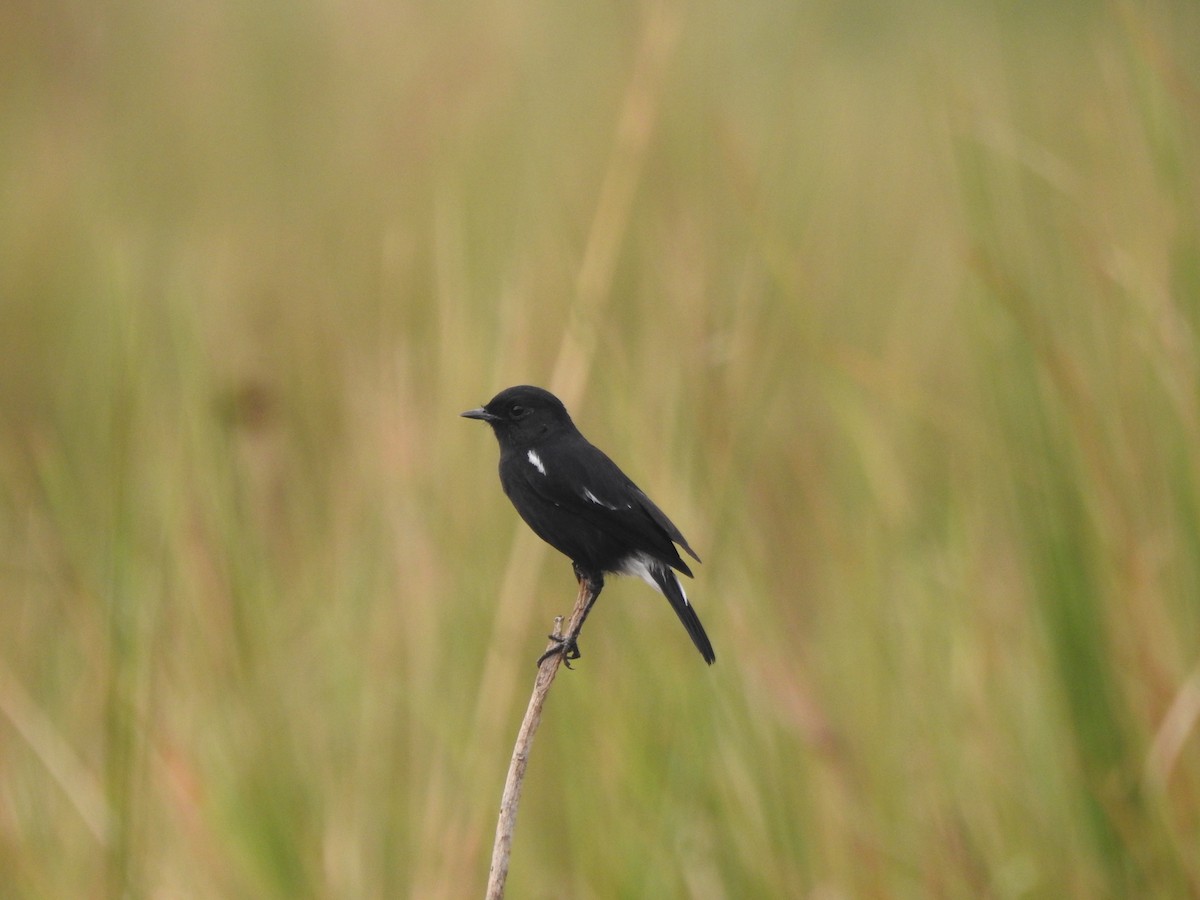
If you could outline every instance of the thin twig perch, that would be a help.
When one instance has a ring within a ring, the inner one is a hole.
[[[502,796],[490,869],[486,896],[487,900],[502,900],[508,872],[512,841],[523,780],[534,735],[539,725],[546,697],[564,657],[562,653],[553,653],[540,665],[528,706],[517,736]],[[565,634],[575,634],[588,608],[591,598],[591,587],[585,578],[580,583],[579,592]],[[560,645],[563,618],[559,615],[555,619],[553,632],[548,650]]]

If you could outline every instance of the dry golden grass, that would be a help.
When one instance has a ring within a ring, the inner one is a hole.
[[[574,596],[568,564],[529,535],[499,492],[492,438],[455,415],[512,382],[546,383],[567,398],[581,427],[660,500],[705,559],[692,591],[721,660],[707,672],[664,604],[640,584],[613,583],[589,620],[578,670],[561,677],[533,752],[509,881],[511,897],[1167,897],[1199,894],[1200,716],[1200,12],[1180,3],[1002,10],[930,1],[901,11],[877,4],[338,4],[298,6],[195,3],[13,7],[0,14],[0,876],[8,897],[453,897],[481,895],[504,767],[547,628]]]

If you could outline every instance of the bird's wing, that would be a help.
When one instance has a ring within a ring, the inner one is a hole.
[[[569,510],[600,529],[628,540],[642,550],[649,552],[690,576],[691,572],[672,545],[678,544],[699,563],[699,558],[680,531],[661,509],[600,450],[582,438],[566,446],[551,445],[540,450],[541,470],[533,465],[526,467],[525,476],[530,487],[543,498]]]

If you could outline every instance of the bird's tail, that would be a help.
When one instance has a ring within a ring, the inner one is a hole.
[[[694,608],[689,601],[675,573],[666,564],[648,566],[655,585],[668,600],[706,663],[711,665],[715,660],[715,653],[703,626]]]

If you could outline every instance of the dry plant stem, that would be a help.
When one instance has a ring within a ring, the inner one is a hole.
[[[501,801],[486,896],[487,900],[499,900],[503,897],[508,872],[512,841],[523,780],[534,735],[539,725],[546,697],[564,657],[562,653],[552,653],[539,667],[531,697],[515,743]],[[589,583],[583,579],[565,634],[576,634],[589,607],[592,597]],[[554,628],[548,650],[560,645],[557,639],[562,637],[562,616],[555,618]]]

